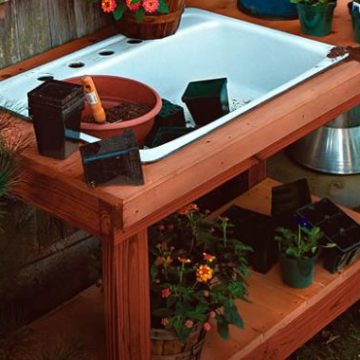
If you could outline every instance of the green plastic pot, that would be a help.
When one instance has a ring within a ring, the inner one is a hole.
[[[314,275],[315,268],[315,264],[318,256],[316,255],[312,257],[305,259],[297,259],[291,258],[280,252],[280,258],[279,256],[282,278],[284,283],[293,288],[305,288],[312,284]]]
[[[352,10],[351,15],[352,19],[353,31],[353,37],[356,42],[360,43],[360,12],[355,10]]]
[[[301,31],[305,34],[315,36],[324,36],[332,32],[332,27],[333,13],[336,6],[336,2],[331,2],[323,6],[322,4],[312,5],[301,3],[297,3],[297,9],[300,21]]]

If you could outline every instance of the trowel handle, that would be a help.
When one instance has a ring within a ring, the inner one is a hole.
[[[101,101],[96,89],[95,85],[91,76],[86,75],[81,77],[86,99],[92,111],[92,113],[96,123],[105,123],[106,119],[106,115],[104,109],[103,109]]]

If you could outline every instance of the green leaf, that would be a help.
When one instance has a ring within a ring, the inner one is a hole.
[[[221,316],[218,316],[217,319],[217,326],[217,330],[219,334],[224,340],[228,340],[229,338],[229,327],[228,323],[226,323],[225,319],[223,320],[219,320],[218,318],[221,318]]]
[[[145,10],[141,7],[142,8],[138,8],[140,9],[136,11],[135,16],[136,22],[141,22],[145,14]]]
[[[166,0],[160,0],[159,3],[159,7],[157,11],[162,14],[166,14],[169,13],[169,9],[165,1]]]
[[[122,18],[124,11],[124,5],[122,1],[117,3],[119,4],[118,5],[113,13],[113,16],[116,21],[120,20]]]

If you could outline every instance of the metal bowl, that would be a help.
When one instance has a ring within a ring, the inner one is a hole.
[[[328,124],[318,129],[295,143],[288,148],[288,152],[293,159],[302,165],[321,172],[335,174],[355,174],[360,173],[360,106],[357,107],[348,112],[341,115],[336,118]]]

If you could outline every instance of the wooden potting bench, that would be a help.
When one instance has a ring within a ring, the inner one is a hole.
[[[150,326],[147,227],[176,210],[242,173],[246,172],[246,185],[250,187],[266,176],[265,160],[289,144],[328,122],[338,115],[360,103],[360,62],[353,60],[344,62],[305,82],[220,128],[172,155],[156,163],[144,166],[145,185],[139,187],[127,186],[109,186],[89,189],[84,182],[80,157],[78,151],[63,162],[40,156],[34,147],[25,152],[22,158],[24,175],[15,192],[18,197],[28,203],[41,208],[70,223],[100,237],[102,241],[107,360],[150,360]],[[283,321],[281,317],[265,316],[266,308],[254,307],[254,316],[258,316],[258,328],[253,329],[259,336],[251,340],[245,352],[241,350],[242,345],[234,339],[225,347],[228,351],[217,350],[225,359],[282,359],[354,302],[360,298],[360,289],[356,284],[360,276],[360,264],[356,263],[343,275],[338,277],[328,286],[324,283],[321,296],[308,292],[307,302],[291,303],[297,309]],[[113,31],[107,29],[100,33],[80,39],[0,71],[0,79],[17,74],[108,36]],[[256,20],[241,14],[236,9],[233,0],[190,0],[187,5],[200,7],[295,33],[299,30],[298,21],[284,22]],[[335,18],[335,33],[320,40],[339,45],[354,45],[351,40],[351,24],[346,11],[346,2],[340,1]],[[255,276],[255,295],[261,296],[263,288],[265,296],[275,291],[268,291],[267,278]],[[279,290],[277,308],[279,314],[289,292]],[[32,132],[31,124],[19,120],[19,127],[25,132]],[[266,329],[271,329],[261,334],[262,320]],[[334,294],[344,294],[341,300]]]

